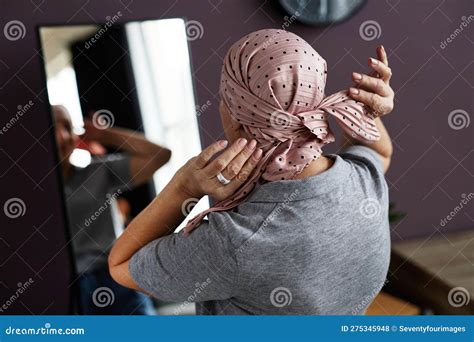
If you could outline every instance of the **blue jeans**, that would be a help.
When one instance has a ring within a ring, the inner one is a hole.
[[[154,315],[155,313],[151,299],[147,296],[143,294],[122,286],[115,282],[111,277],[107,268],[102,268],[82,274],[79,280],[80,302],[84,315]]]

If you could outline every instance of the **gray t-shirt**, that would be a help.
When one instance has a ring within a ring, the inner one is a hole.
[[[181,233],[171,234],[151,242],[136,253],[130,261],[129,270],[138,286],[161,300],[176,302],[196,302],[197,314],[226,314],[235,315],[258,314],[303,314],[307,315],[362,314],[383,286],[388,269],[390,252],[390,242],[388,216],[388,188],[384,177],[380,158],[373,150],[362,146],[352,146],[339,155],[328,156],[335,159],[333,166],[321,174],[300,180],[289,180],[265,183],[257,188],[246,201],[233,210],[208,214],[208,219],[186,237]]]
[[[117,233],[123,231],[123,222],[119,214],[115,200],[123,191],[127,190],[131,178],[129,167],[129,156],[122,154],[112,154],[101,157],[94,158],[91,164],[84,168],[75,167],[72,178],[65,184],[66,205],[68,213],[70,232],[77,270],[79,274],[99,268],[107,266],[108,253],[113,244]]]

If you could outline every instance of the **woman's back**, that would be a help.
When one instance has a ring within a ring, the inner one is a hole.
[[[390,246],[388,216],[388,191],[378,155],[367,147],[353,146],[335,158],[333,166],[324,173],[304,179],[266,183],[256,189],[245,203],[230,211],[209,214],[209,221],[186,237],[176,234],[154,241],[135,254],[130,263],[130,271],[139,285],[160,299],[172,301],[196,301],[198,314],[362,314],[383,285],[389,264]]]

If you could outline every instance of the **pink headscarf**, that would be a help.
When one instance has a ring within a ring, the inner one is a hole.
[[[232,118],[241,124],[248,137],[258,140],[257,147],[263,149],[263,157],[247,180],[236,193],[190,220],[184,230],[185,234],[193,230],[209,212],[228,210],[235,207],[245,200],[258,182],[286,180],[292,179],[314,160],[321,156],[323,146],[334,141],[334,136],[329,128],[327,118],[331,114],[343,129],[354,138],[364,141],[378,140],[380,136],[373,119],[369,117],[364,105],[350,98],[345,90],[326,97],[324,93],[327,73],[327,63],[306,41],[294,34],[283,30],[267,29],[254,32],[236,42],[225,56],[221,75],[220,94],[222,100],[228,108]]]

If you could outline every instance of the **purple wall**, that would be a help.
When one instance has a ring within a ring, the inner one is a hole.
[[[0,34],[0,126],[4,127],[15,115],[18,107],[33,101],[34,105],[0,136],[0,205],[12,198],[20,198],[25,204],[24,216],[9,218],[2,212],[0,217],[0,308],[17,291],[18,283],[25,284],[30,277],[35,282],[16,299],[10,302],[0,313],[58,314],[67,312],[69,287],[71,282],[69,247],[64,231],[64,219],[56,170],[51,122],[48,111],[36,27],[43,24],[86,23],[101,22],[121,10],[124,20],[183,16],[201,22],[204,28],[203,37],[191,43],[196,90],[199,104],[212,103],[210,108],[201,115],[202,134],[205,146],[221,136],[219,120],[217,91],[222,58],[230,44],[250,31],[270,27],[279,28],[284,21],[283,14],[268,1],[236,0],[230,1],[145,1],[141,0],[101,1],[56,1],[0,0],[1,28],[13,20],[19,20],[25,25],[26,33],[23,39],[12,41]],[[473,30],[469,25],[459,34],[453,33],[462,23],[461,17],[472,14],[472,1],[413,1],[404,0],[397,2],[371,1],[348,22],[326,28],[312,28],[295,23],[288,29],[306,38],[329,63],[328,93],[350,85],[350,71],[364,71],[367,57],[372,56],[377,44],[383,43],[389,52],[391,66],[394,72],[393,87],[397,93],[396,109],[385,121],[394,140],[395,152],[392,166],[387,176],[391,191],[391,197],[399,209],[408,213],[407,218],[393,227],[393,238],[399,239],[470,228],[474,217],[471,203],[442,228],[439,223],[461,202],[461,195],[472,193],[472,126],[461,129],[452,129],[447,119],[452,110],[463,109],[467,119],[472,112],[472,88],[474,83],[472,65]],[[370,41],[362,40],[358,29],[365,20],[375,20],[381,27],[380,38]],[[443,49],[439,44],[452,34],[455,39]],[[334,152],[336,145],[327,150]]]

